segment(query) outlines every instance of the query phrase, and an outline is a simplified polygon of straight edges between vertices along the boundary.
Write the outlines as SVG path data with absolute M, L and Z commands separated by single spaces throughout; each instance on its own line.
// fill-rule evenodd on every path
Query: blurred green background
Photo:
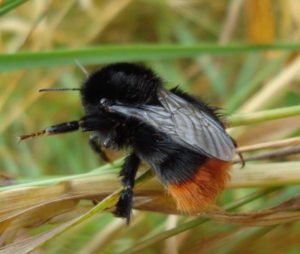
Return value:
M 174 52 L 174 56 L 164 57 L 163 49 L 152 55 L 142 46 L 136 59 L 150 67 L 169 84 L 178 85 L 183 89 L 208 101 L 213 105 L 223 108 L 223 114 L 252 112 L 279 107 L 286 107 L 299 104 L 300 88 L 299 84 L 300 56 L 294 45 L 299 45 L 300 31 L 300 1 L 242 0 L 220 1 L 198 0 L 100 0 L 59 1 L 49 0 L 31 0 L 27 1 L 0 1 L 9 9 L 1 9 L 0 25 L 0 70 L 0 170 L 3 186 L 14 182 L 28 182 L 40 179 L 49 179 L 55 176 L 85 173 L 99 167 L 102 163 L 89 148 L 86 134 L 78 132 L 66 135 L 40 138 L 18 143 L 16 137 L 21 134 L 32 132 L 56 123 L 80 118 L 83 112 L 77 92 L 61 93 L 38 93 L 38 89 L 50 87 L 79 87 L 85 77 L 75 64 L 60 59 L 81 59 L 90 72 L 100 67 L 87 53 L 89 49 L 115 45 L 120 49 L 113 55 L 120 61 L 131 59 L 123 46 L 151 44 L 158 47 L 164 43 L 167 52 L 168 45 L 188 46 L 197 45 L 194 56 Z M 259 226 L 253 227 L 230 224 L 220 224 L 210 221 L 201 226 L 150 246 L 143 249 L 139 253 L 243 253 L 300 253 L 300 224 L 296 222 L 277 226 Z M 144 238 L 154 237 L 165 230 L 174 227 L 191 218 L 139 211 L 130 227 L 126 228 L 109 214 L 102 214 L 48 243 L 38 253 L 121 253 L 125 248 L 129 250 Z M 240 146 L 281 139 L 299 135 L 299 116 L 230 130 Z M 242 207 L 240 211 L 255 211 L 281 202 L 299 193 L 299 186 L 286 186 Z M 40 52 L 60 50 L 62 57 L 57 59 L 49 54 L 39 56 L 44 62 L 42 67 L 30 66 L 33 57 L 29 54 L 21 64 L 17 61 L 20 51 L 34 52 L 37 60 Z M 258 189 L 242 189 L 226 190 L 220 199 L 220 204 L 227 204 Z M 284 49 L 254 50 L 242 47 L 235 53 L 230 53 L 226 45 L 268 45 L 280 42 Z M 22 230 L 19 238 L 47 230 L 48 225 L 32 230 Z M 111 59 L 102 58 L 99 50 L 99 63 L 110 63 Z M 284 159 L 299 162 L 298 155 Z M 87 49 L 78 57 L 76 49 Z M 109 153 L 112 158 L 120 157 L 120 153 Z M 5 54 L 11 54 L 18 57 L 8 59 Z M 21 5 L 10 7 L 9 2 Z M 207 51 L 207 45 L 213 47 Z M 52 67 L 46 67 L 51 62 Z

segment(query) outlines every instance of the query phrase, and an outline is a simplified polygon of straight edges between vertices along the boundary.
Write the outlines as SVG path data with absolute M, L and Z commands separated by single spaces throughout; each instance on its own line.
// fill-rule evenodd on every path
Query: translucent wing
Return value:
M 159 90 L 158 95 L 159 100 L 163 106 L 158 106 L 144 105 L 136 107 L 121 105 L 114 105 L 110 106 L 111 110 L 128 116 L 137 118 L 142 121 L 156 128 L 160 131 L 165 133 L 176 142 L 194 151 L 206 154 L 207 156 L 226 161 L 231 161 L 235 152 L 235 147 L 230 137 L 219 123 L 212 117 L 208 114 L 184 99 L 171 92 L 164 90 Z
M 211 116 L 194 105 L 187 102 L 187 101 L 173 93 L 165 90 L 160 90 L 158 96 L 161 103 L 166 110 L 171 113 L 172 122 L 174 123 L 175 131 L 179 139 L 186 144 L 186 145 L 194 150 L 202 151 L 211 156 L 226 161 L 231 161 L 235 152 L 235 147 L 232 140 L 221 125 Z

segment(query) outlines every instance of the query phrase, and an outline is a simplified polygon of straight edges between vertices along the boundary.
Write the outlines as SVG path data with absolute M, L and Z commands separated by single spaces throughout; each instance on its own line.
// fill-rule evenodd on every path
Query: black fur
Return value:
M 156 91 L 159 86 L 161 86 L 162 82 L 151 70 L 141 66 L 124 63 L 115 64 L 109 65 L 91 74 L 83 84 L 81 92 L 82 103 L 85 109 L 87 114 L 98 113 L 98 106 L 101 98 L 105 98 L 114 101 L 120 101 L 124 103 L 133 104 L 155 103 L 156 97 Z
M 155 171 L 163 183 L 177 183 L 191 178 L 194 174 L 196 169 L 200 167 L 207 159 L 205 155 L 197 153 L 185 148 L 171 140 L 166 133 L 162 133 L 152 127 L 133 118 L 128 118 L 113 113 L 107 112 L 102 103 L 104 99 L 114 103 L 119 103 L 131 105 L 160 105 L 157 96 L 157 89 L 162 88 L 162 81 L 151 71 L 147 68 L 131 64 L 123 63 L 110 65 L 90 75 L 83 84 L 81 92 L 82 103 L 85 109 L 87 115 L 91 116 L 89 123 L 82 123 L 85 130 L 96 132 L 103 142 L 109 140 L 111 145 L 108 147 L 119 149 L 130 147 L 135 151 L 126 159 L 120 174 L 124 188 L 117 204 L 115 214 L 126 218 L 129 223 L 130 214 L 132 203 L 132 189 L 134 185 L 134 178 L 141 159 L 145 160 Z M 216 121 L 221 122 L 213 109 L 209 108 L 207 105 L 184 93 L 177 89 L 171 91 L 210 114 Z
M 80 89 L 82 103 L 86 114 L 78 121 L 67 122 L 52 126 L 39 132 L 27 135 L 21 135 L 20 140 L 41 135 L 49 135 L 73 131 L 80 128 L 84 131 L 91 133 L 90 144 L 94 151 L 105 158 L 101 148 L 122 149 L 131 148 L 132 152 L 126 159 L 120 174 L 123 190 L 116 206 L 115 215 L 126 218 L 129 224 L 132 203 L 133 191 L 135 176 L 141 160 L 146 161 L 153 169 L 163 183 L 179 183 L 191 179 L 199 167 L 208 160 L 208 156 L 218 159 L 226 157 L 219 153 L 212 153 L 212 149 L 218 149 L 217 143 L 222 141 L 229 146 L 230 157 L 234 151 L 234 147 L 230 138 L 226 133 L 220 120 L 214 109 L 177 89 L 172 89 L 170 93 L 162 89 L 163 82 L 150 70 L 141 66 L 125 63 L 121 63 L 108 66 L 91 74 L 85 81 Z M 200 149 L 194 149 L 197 144 L 192 140 L 196 135 L 201 145 Z M 129 112 L 133 109 L 138 110 L 130 114 L 124 114 L 120 112 L 125 109 Z M 113 105 L 118 106 L 120 111 L 112 111 Z M 152 114 L 146 114 L 145 108 L 152 110 Z M 184 140 L 176 140 L 188 137 L 190 144 Z M 215 129 L 208 128 L 216 124 Z M 182 118 L 175 120 L 174 116 Z M 151 116 L 152 119 L 143 119 Z M 137 112 L 141 115 L 137 118 Z M 221 145 L 221 153 L 224 147 Z M 169 99 L 168 104 L 165 99 Z M 167 108 L 172 104 L 172 108 Z M 199 130 L 203 137 L 199 135 Z M 206 148 L 211 151 L 206 152 Z M 180 127 L 178 132 L 177 125 Z

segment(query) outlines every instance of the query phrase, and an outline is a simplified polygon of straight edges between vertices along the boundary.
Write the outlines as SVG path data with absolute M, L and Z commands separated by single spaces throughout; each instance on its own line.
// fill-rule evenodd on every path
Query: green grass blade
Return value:
M 77 59 L 83 64 L 103 64 L 120 61 L 144 61 L 164 59 L 173 59 L 187 57 L 197 57 L 202 54 L 222 54 L 247 52 L 252 51 L 279 50 L 293 50 L 300 49 L 300 44 L 283 44 L 261 45 L 235 44 L 222 46 L 215 44 L 203 44 L 199 45 L 139 45 L 117 46 L 106 46 L 90 48 L 72 49 L 57 50 L 42 52 L 22 52 L 14 54 L 0 54 L 0 71 L 7 71 L 12 70 L 59 66 L 66 65 L 74 65 L 74 61 Z
M 228 117 L 228 122 L 230 127 L 240 126 L 245 125 L 263 122 L 265 121 L 272 120 L 289 117 L 300 115 L 300 106 L 291 106 L 293 107 L 289 107 L 274 109 L 263 111 L 253 113 L 249 113 L 232 115 Z
M 211 85 L 214 91 L 222 98 L 226 97 L 225 80 L 223 76 L 223 74 L 212 60 L 210 57 L 200 57 L 197 59 L 199 66 L 199 70 L 201 67 L 201 69 L 211 82 Z M 195 45 L 197 42 L 197 38 L 193 33 L 193 32 L 189 30 L 189 26 L 186 24 L 179 22 L 175 22 L 174 25 L 173 29 L 174 33 L 179 41 L 184 45 Z
M 248 97 L 258 89 L 267 78 L 276 72 L 282 64 L 284 62 L 285 58 L 286 57 L 281 57 L 281 58 L 271 61 L 268 63 L 264 64 L 264 67 L 259 69 L 257 72 L 252 75 L 252 78 L 243 85 L 241 80 L 239 81 L 238 79 L 236 86 L 236 90 L 228 100 L 225 107 L 228 112 L 232 112 L 238 108 Z
M 29 0 L 13 0 L 7 1 L 7 0 L 1 5 L 0 6 L 0 16 L 3 15 L 8 12 L 12 10 L 18 6 L 28 1 Z

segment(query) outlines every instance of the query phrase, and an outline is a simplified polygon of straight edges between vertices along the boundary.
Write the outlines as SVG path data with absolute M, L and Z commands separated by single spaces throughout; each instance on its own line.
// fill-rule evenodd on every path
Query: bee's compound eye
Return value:
M 100 104 L 104 106 L 106 104 L 107 100 L 106 98 L 102 98 L 100 101 Z
M 113 102 L 110 100 L 106 98 L 102 98 L 100 101 L 100 104 L 105 107 L 105 106 L 109 106 L 113 105 Z
M 104 98 L 103 97 L 100 101 L 100 107 L 105 110 L 108 111 L 110 111 L 110 107 L 114 104 L 111 100 Z

